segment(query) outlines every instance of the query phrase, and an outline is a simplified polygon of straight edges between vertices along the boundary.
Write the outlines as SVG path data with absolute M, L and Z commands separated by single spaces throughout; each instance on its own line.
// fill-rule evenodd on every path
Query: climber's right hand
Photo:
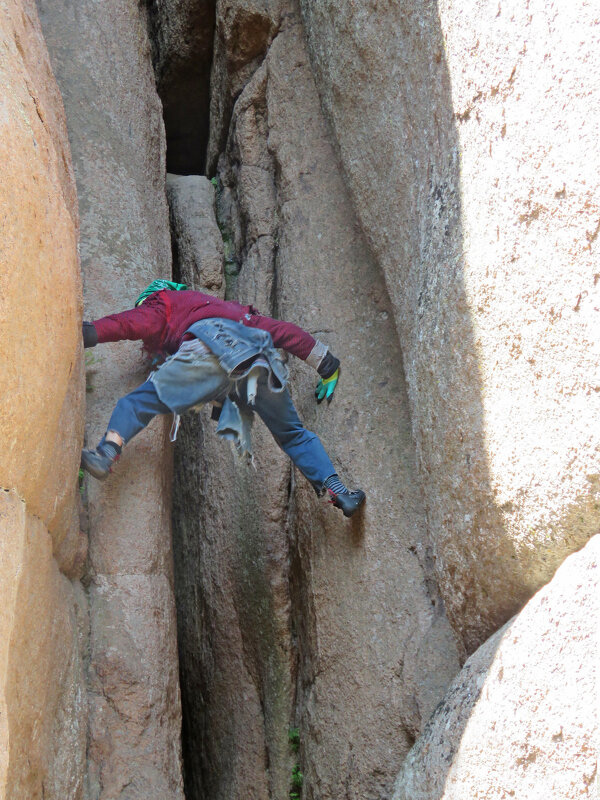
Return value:
M 96 346 L 98 342 L 98 334 L 92 322 L 82 321 L 82 332 L 84 344 L 84 348 L 88 348 Z

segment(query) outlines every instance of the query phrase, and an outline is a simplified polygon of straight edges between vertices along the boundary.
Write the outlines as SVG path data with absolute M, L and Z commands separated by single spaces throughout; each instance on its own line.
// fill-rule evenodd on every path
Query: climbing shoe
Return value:
M 364 502 L 366 498 L 364 491 L 359 490 L 337 494 L 330 490 L 328 490 L 331 498 L 330 502 L 336 507 L 341 509 L 345 517 L 351 517 L 360 507 Z
M 365 501 L 366 497 L 365 493 L 361 490 L 349 491 L 342 482 L 337 474 L 333 474 L 323 483 L 323 488 L 327 490 L 330 496 L 330 502 L 336 507 L 341 509 L 345 517 L 351 517 Z
M 119 457 L 121 452 L 121 447 L 113 442 L 108 442 L 104 441 L 95 449 L 86 449 L 82 450 L 81 459 L 81 467 L 93 476 L 99 480 L 104 480 L 110 472 L 112 466 Z

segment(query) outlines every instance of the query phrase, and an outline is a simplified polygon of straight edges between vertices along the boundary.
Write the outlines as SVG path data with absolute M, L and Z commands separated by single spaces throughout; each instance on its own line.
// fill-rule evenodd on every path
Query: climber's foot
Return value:
M 341 509 L 345 517 L 351 517 L 362 505 L 366 499 L 365 491 L 359 490 L 350 492 L 336 493 L 329 489 L 328 490 L 330 497 L 330 502 L 336 507 Z
M 83 449 L 81 455 L 81 467 L 94 477 L 100 480 L 106 479 L 110 472 L 112 466 L 119 457 L 121 448 L 110 442 L 104 442 L 95 449 Z

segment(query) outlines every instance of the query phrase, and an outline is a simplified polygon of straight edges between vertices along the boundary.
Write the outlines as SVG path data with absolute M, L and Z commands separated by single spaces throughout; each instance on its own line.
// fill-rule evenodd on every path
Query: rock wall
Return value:
M 593 325 L 598 301 L 597 239 L 600 214 L 593 115 L 599 91 L 597 10 L 590 2 L 475 3 L 466 8 L 453 2 L 373 5 L 359 0 L 302 2 L 302 7 L 317 84 L 330 121 L 359 219 L 386 278 L 404 358 L 419 473 L 423 485 L 428 528 L 434 541 L 436 573 L 451 623 L 471 652 L 549 579 L 562 560 L 598 530 L 598 443 L 594 435 L 600 416 L 597 376 L 598 347 Z
M 205 177 L 198 175 L 182 176 L 167 174 L 167 197 L 169 205 L 171 234 L 174 259 L 174 273 L 191 288 L 224 298 L 225 286 L 223 268 L 224 250 L 222 236 L 215 218 L 214 205 L 214 187 Z
M 426 530 L 416 473 L 400 351 L 383 280 L 360 232 L 321 111 L 304 44 L 301 20 L 293 4 L 258 9 L 257 4 L 223 3 L 218 6 L 213 92 L 218 98 L 237 97 L 230 117 L 222 110 L 211 122 L 210 142 L 219 143 L 223 127 L 228 132 L 225 150 L 218 161 L 218 215 L 229 257 L 228 296 L 242 298 L 269 313 L 295 321 L 329 343 L 342 359 L 344 373 L 334 404 L 316 409 L 313 392 L 317 376 L 302 364 L 293 364 L 293 393 L 304 421 L 319 433 L 348 482 L 366 489 L 369 499 L 364 516 L 351 525 L 313 493 L 302 477 L 295 474 L 259 422 L 255 426 L 257 473 L 235 463 L 214 436 L 214 425 L 203 415 L 182 425 L 176 463 L 174 532 L 187 763 L 187 791 L 190 798 L 287 797 L 295 760 L 287 741 L 288 729 L 298 727 L 305 798 L 389 796 L 398 766 L 458 667 L 457 649 L 430 571 Z M 230 66 L 244 61 L 239 39 L 218 34 L 230 21 L 260 14 L 267 15 L 261 30 L 277 32 L 262 39 L 262 62 L 239 93 L 240 74 Z M 169 178 L 172 215 L 181 213 L 184 181 L 192 190 L 191 178 Z M 184 269 L 179 277 L 201 286 L 203 281 Z
M 167 441 L 168 419 L 158 419 L 125 448 L 118 467 L 103 485 L 93 480 L 86 482 L 86 501 L 90 543 L 86 580 L 90 607 L 88 773 L 89 799 L 132 800 L 136 798 L 175 800 L 183 797 L 180 757 L 180 713 L 170 527 L 172 454 Z M 86 319 L 92 319 L 131 307 L 138 294 L 153 278 L 171 276 L 171 255 L 165 187 L 165 144 L 160 102 L 156 93 L 145 18 L 136 2 L 125 0 L 109 4 L 40 0 L 38 6 L 55 73 L 65 102 L 81 212 L 81 249 Z M 88 401 L 86 439 L 92 447 L 99 441 L 117 398 L 144 381 L 149 367 L 138 343 L 117 343 L 86 352 Z
M 518 616 L 487 641 L 465 664 L 404 764 L 393 794 L 394 800 L 457 800 L 467 797 L 487 798 L 514 797 L 565 800 L 595 796 L 598 734 L 597 703 L 600 537 L 595 535 L 582 551 L 569 557 L 559 569 L 552 581 L 533 597 Z
M 219 440 L 206 411 L 185 419 L 176 451 L 173 506 L 176 586 L 170 549 L 172 468 L 166 420 L 157 420 L 131 444 L 107 484 L 83 484 L 85 534 L 80 531 L 76 472 L 84 425 L 77 202 L 62 106 L 32 0 L 6 0 L 0 11 L 0 155 L 3 163 L 0 298 L 1 351 L 0 570 L 0 797 L 125 800 L 183 798 L 174 595 L 177 599 L 187 799 L 287 798 L 301 768 L 303 800 L 522 796 L 585 797 L 593 783 L 593 707 L 597 538 L 560 568 L 554 579 L 505 628 L 499 629 L 599 527 L 597 336 L 598 152 L 592 130 L 598 90 L 598 16 L 589 2 L 455 6 L 450 2 L 376 6 L 351 0 L 160 0 L 112 2 L 37 0 L 66 111 L 81 213 L 81 252 L 87 319 L 128 307 L 150 279 L 170 276 L 172 249 L 177 277 L 197 288 L 253 303 L 266 313 L 295 321 L 331 345 L 344 366 L 333 404 L 314 405 L 315 373 L 292 359 L 292 394 L 302 417 L 322 438 L 344 480 L 367 491 L 367 506 L 350 523 L 316 496 L 259 423 L 254 427 L 256 470 L 238 462 Z M 117 398 L 146 378 L 147 364 L 137 345 L 121 343 L 86 352 L 89 444 L 97 443 Z M 462 656 L 495 631 L 454 680 Z M 166 185 L 164 111 L 172 170 Z M 207 164 L 218 188 L 198 174 Z
M 287 798 L 293 764 L 288 738 L 293 716 L 293 670 L 288 573 L 288 505 L 291 467 L 260 422 L 254 426 L 255 471 L 237 460 L 226 444 L 216 439 L 215 426 L 207 410 L 184 417 L 176 448 L 173 515 L 178 632 L 183 708 L 183 736 L 187 798 Z M 214 274 L 215 253 L 223 270 L 222 244 L 214 241 L 215 219 L 214 187 L 205 177 L 168 177 L 171 214 L 179 220 L 173 230 L 186 231 L 191 222 L 202 219 L 201 229 L 207 232 L 201 246 L 189 247 L 185 234 L 176 241 L 181 280 L 200 290 Z
M 10 0 L 0 7 L 0 158 L 3 166 L 0 187 L 0 216 L 2 220 L 0 287 L 0 437 L 2 441 L 0 460 L 0 765 L 0 797 L 57 800 L 80 800 L 83 796 L 87 712 L 80 637 L 85 629 L 86 606 L 79 580 L 87 543 L 79 528 L 77 474 L 83 427 L 83 367 L 80 326 L 82 300 L 77 248 L 78 210 L 62 102 L 55 82 L 33 1 Z

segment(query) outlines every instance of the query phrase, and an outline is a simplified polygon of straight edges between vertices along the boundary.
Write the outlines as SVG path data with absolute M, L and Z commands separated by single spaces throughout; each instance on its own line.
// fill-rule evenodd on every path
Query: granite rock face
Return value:
M 259 422 L 253 432 L 256 472 L 237 460 L 226 443 L 217 440 L 214 421 L 204 412 L 184 418 L 177 445 L 174 492 L 174 548 L 183 716 L 183 735 L 187 797 L 231 800 L 252 797 L 261 800 L 288 796 L 292 763 L 288 740 L 293 701 L 292 684 L 293 655 L 290 634 L 290 608 L 287 581 L 287 503 L 290 475 L 287 463 Z
M 84 796 L 86 745 L 87 703 L 82 655 L 87 605 L 81 585 L 70 581 L 60 572 L 52 554 L 52 540 L 42 521 L 32 515 L 15 492 L 1 491 L 0 496 L 0 519 L 2 534 L 0 548 L 0 590 L 3 598 L 0 619 L 1 665 L 0 678 L 0 796 L 5 800 L 16 798 L 64 800 L 82 800 Z
M 80 318 L 82 301 L 77 250 L 78 212 L 62 102 L 52 73 L 34 3 L 10 2 L 2 10 L 2 104 L 0 156 L 4 165 L 2 187 L 3 233 L 1 238 L 0 313 L 2 396 L 0 431 L 2 443 L 0 486 L 16 489 L 32 513 L 40 517 L 52 533 L 57 549 L 66 535 L 75 539 L 79 529 L 71 530 L 72 512 L 76 498 L 76 481 L 81 433 L 82 386 Z
M 235 2 L 228 0 L 218 0 L 216 10 L 215 46 L 211 74 L 210 124 L 207 157 L 207 171 L 212 174 L 216 169 L 219 156 L 226 147 L 231 116 L 235 102 L 265 57 L 269 46 L 279 27 L 283 13 L 281 0 L 242 0 Z
M 0 695 L 0 797 L 57 800 L 83 799 L 87 715 L 81 638 L 85 625 L 85 602 L 80 582 L 87 540 L 80 532 L 77 507 L 77 472 L 83 428 L 83 367 L 80 326 L 82 300 L 77 248 L 78 210 L 63 108 L 33 2 L 16 0 L 1 4 L 0 15 L 0 156 L 3 177 L 0 183 L 0 264 L 0 441 Z
M 172 457 L 167 438 L 169 420 L 161 417 L 125 447 L 117 469 L 103 484 L 86 478 L 85 494 L 90 542 L 86 580 L 90 605 L 88 779 L 90 800 L 181 800 L 183 795 L 180 756 L 180 712 L 170 526 Z M 138 4 L 124 0 L 109 4 L 39 1 L 38 6 L 55 73 L 64 99 L 81 212 L 81 255 L 87 320 L 132 307 L 135 298 L 152 279 L 171 275 L 171 254 L 165 186 L 165 143 L 161 107 L 156 92 L 146 25 Z M 116 400 L 145 380 L 150 367 L 137 342 L 99 346 L 86 352 L 88 400 L 86 439 L 94 447 L 104 432 Z
M 424 518 L 415 467 L 401 356 L 383 278 L 369 252 L 352 208 L 321 110 L 306 51 L 298 10 L 290 3 L 264 27 L 278 31 L 260 64 L 237 98 L 230 119 L 216 116 L 210 139 L 216 142 L 223 119 L 228 123 L 228 143 L 218 162 L 218 216 L 226 241 L 231 241 L 238 274 L 228 276 L 228 294 L 271 314 L 295 322 L 330 344 L 345 369 L 335 400 L 329 407 L 314 405 L 315 371 L 291 358 L 292 393 L 303 421 L 319 434 L 344 479 L 367 490 L 368 502 L 363 515 L 350 523 L 323 500 L 318 500 L 307 481 L 292 469 L 259 421 L 255 424 L 256 473 L 218 453 L 213 424 L 203 414 L 183 426 L 176 464 L 175 549 L 183 685 L 193 687 L 185 697 L 184 738 L 193 737 L 190 747 L 196 778 L 187 793 L 209 798 L 287 797 L 295 758 L 302 765 L 305 798 L 372 797 L 389 796 L 399 765 L 459 666 L 457 648 L 430 571 Z M 294 757 L 287 742 L 287 729 L 299 727 L 300 754 Z M 220 7 L 224 19 L 235 18 L 245 6 L 233 3 Z M 215 51 L 215 62 L 235 63 L 236 53 Z M 235 94 L 232 82 L 213 91 Z
M 292 717 L 294 656 L 292 652 L 288 568 L 288 510 L 290 465 L 260 421 L 252 429 L 256 470 L 235 458 L 227 443 L 217 439 L 208 409 L 184 416 L 176 447 L 173 512 L 178 638 L 183 710 L 183 740 L 187 797 L 219 799 L 287 797 L 293 764 L 287 736 Z M 223 293 L 225 285 L 223 242 L 214 240 L 213 232 L 216 228 L 213 185 L 201 176 L 169 179 L 172 219 L 176 203 L 178 224 L 173 228 L 174 252 L 190 255 L 179 259 L 179 279 L 201 290 L 208 270 L 210 275 L 219 259 Z M 269 296 L 255 292 L 246 299 L 268 309 Z M 235 250 L 230 239 L 226 244 L 230 257 Z M 191 237 L 198 246 L 186 246 Z M 183 188 L 188 199 L 181 203 Z M 211 231 L 205 239 L 200 232 Z
M 395 787 L 393 800 L 460 800 L 468 796 L 489 800 L 502 796 L 562 800 L 594 796 L 598 737 L 597 700 L 598 663 L 598 620 L 600 591 L 600 536 L 594 536 L 583 550 L 569 557 L 559 569 L 552 581 L 533 597 L 517 617 L 495 634 L 467 661 L 406 760 Z
M 561 800 L 591 793 L 597 724 L 594 711 L 599 508 L 597 339 L 598 153 L 594 126 L 598 95 L 598 15 L 590 2 L 473 3 L 469 8 L 449 2 L 374 5 L 363 0 L 115 0 L 37 0 L 64 103 L 74 162 L 72 170 L 62 107 L 32 0 L 7 0 L 0 11 L 0 141 L 2 206 L 0 484 L 0 799 L 60 800 L 182 800 L 181 723 L 188 800 L 272 800 L 289 797 L 294 772 L 304 772 L 303 800 L 434 800 L 505 795 Z M 325 503 L 283 455 L 260 420 L 254 427 L 255 469 L 237 460 L 216 434 L 206 409 L 183 420 L 173 470 L 166 419 L 156 420 L 130 444 L 107 483 L 85 482 L 81 533 L 76 474 L 83 429 L 83 375 L 76 177 L 87 319 L 128 308 L 149 281 L 170 276 L 173 252 L 177 279 L 294 322 L 327 343 L 343 364 L 333 404 L 315 406 L 316 372 L 290 358 L 292 396 L 305 425 L 319 434 L 343 480 L 368 492 L 366 506 L 351 522 Z M 149 366 L 137 343 L 117 343 L 86 352 L 87 443 L 97 444 L 117 398 L 146 379 Z M 173 475 L 174 555 L 170 542 Z M 461 658 L 477 650 L 460 672 Z
M 600 419 L 600 395 L 597 384 L 598 342 L 594 330 L 598 293 L 598 149 L 595 144 L 593 116 L 599 94 L 597 9 L 583 0 L 569 5 L 551 2 L 458 5 L 454 2 L 389 4 L 373 13 L 373 4 L 352 0 L 303 2 L 302 7 L 318 88 L 333 129 L 347 181 L 361 224 L 385 274 L 404 358 L 419 473 L 424 492 L 428 526 L 434 541 L 436 573 L 451 623 L 471 652 L 547 581 L 564 558 L 598 530 L 598 442 L 593 433 Z
M 225 286 L 223 267 L 223 240 L 215 218 L 214 207 L 214 186 L 203 176 L 198 175 L 180 176 L 167 174 L 167 197 L 169 205 L 170 223 L 174 257 L 174 272 L 178 275 L 185 275 L 185 282 L 192 289 L 220 296 L 224 296 Z

